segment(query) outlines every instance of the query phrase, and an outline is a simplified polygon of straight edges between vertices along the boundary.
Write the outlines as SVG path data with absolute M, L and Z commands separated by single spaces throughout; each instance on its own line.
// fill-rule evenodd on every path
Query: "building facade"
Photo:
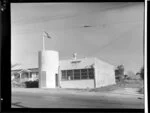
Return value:
M 84 58 L 82 59 L 64 60 L 60 61 L 60 69 L 59 74 L 61 78 L 60 83 L 60 87 L 65 88 L 95 88 L 110 85 L 117 83 L 115 81 L 114 66 L 105 62 L 102 61 L 96 58 Z
M 98 59 L 93 57 L 94 58 L 86 58 L 76 59 L 76 58 L 68 60 L 63 60 L 59 61 L 58 72 L 57 74 L 56 72 L 54 79 L 55 87 L 64 88 L 94 88 L 101 87 L 114 84 L 116 83 L 115 80 L 115 75 L 114 66 Z M 33 79 L 32 80 L 40 79 L 39 69 L 37 68 L 33 68 L 35 69 L 30 69 L 22 71 L 22 72 L 26 73 L 26 77 L 23 73 L 19 74 L 21 75 L 20 79 L 21 79 L 25 78 L 23 76 L 29 80 Z M 15 73 L 16 71 L 16 70 L 11 71 Z M 47 81 L 49 82 L 50 85 L 51 83 L 51 81 Z M 19 71 L 17 72 L 18 74 L 19 72 Z M 52 75 L 47 75 L 50 76 Z

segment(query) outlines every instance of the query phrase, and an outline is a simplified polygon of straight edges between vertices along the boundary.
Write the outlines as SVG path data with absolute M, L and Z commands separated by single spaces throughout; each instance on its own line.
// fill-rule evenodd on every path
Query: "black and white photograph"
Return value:
M 145 21 L 144 14 L 144 2 L 85 2 L 78 3 L 72 2 L 57 2 L 59 3 L 51 2 L 44 3 L 41 2 L 37 3 L 11 3 L 11 80 L 11 108 L 85 108 L 114 109 L 144 109 L 145 100 L 144 95 L 144 25 Z

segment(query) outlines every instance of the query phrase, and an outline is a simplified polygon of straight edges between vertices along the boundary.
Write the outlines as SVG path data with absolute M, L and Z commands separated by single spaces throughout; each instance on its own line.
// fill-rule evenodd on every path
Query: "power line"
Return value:
M 106 11 L 108 10 L 117 9 L 115 8 L 120 8 L 131 5 L 128 3 L 127 4 L 123 4 L 123 6 L 121 3 L 121 5 L 108 8 L 104 8 L 97 11 L 93 10 L 95 11 L 90 10 L 92 11 L 82 13 L 82 14 L 68 15 L 69 16 L 60 15 L 50 16 L 46 16 L 46 18 L 42 17 L 42 18 L 41 20 L 41 17 L 37 18 L 36 17 L 36 21 L 32 21 L 32 19 L 34 18 L 32 18 L 28 20 L 30 23 L 28 23 L 24 22 L 27 24 L 31 24 L 31 22 L 33 23 L 38 21 L 37 20 L 41 21 L 42 20 L 42 22 L 44 18 L 44 21 L 49 21 L 63 19 L 73 18 L 81 16 L 88 15 L 90 14 L 91 15 L 96 13 L 105 11 L 106 9 Z M 12 19 L 12 22 L 16 22 L 15 23 L 19 21 L 13 21 Z M 23 22 L 23 20 L 20 20 L 20 22 Z

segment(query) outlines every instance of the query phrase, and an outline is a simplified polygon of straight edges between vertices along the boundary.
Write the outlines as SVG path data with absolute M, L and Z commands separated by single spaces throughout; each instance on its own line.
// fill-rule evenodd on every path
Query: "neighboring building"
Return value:
M 27 69 L 22 69 L 12 70 L 11 75 L 12 80 L 25 81 L 33 81 L 38 79 L 39 78 L 38 74 L 39 72 L 38 68 L 34 68 L 30 69 L 31 68 Z
M 67 88 L 94 88 L 101 87 L 114 84 L 116 83 L 115 81 L 115 77 L 114 66 L 98 59 L 96 58 L 84 58 L 78 59 L 75 57 L 74 59 L 70 60 L 63 60 L 59 61 L 59 63 L 58 74 L 56 74 L 55 79 L 55 83 L 56 87 Z M 38 68 L 32 68 L 34 69 L 20 70 L 13 70 L 12 72 L 15 77 L 18 77 L 16 76 L 18 73 L 19 78 L 23 79 L 26 78 L 28 79 L 26 80 L 34 80 L 38 78 L 39 78 L 39 72 Z

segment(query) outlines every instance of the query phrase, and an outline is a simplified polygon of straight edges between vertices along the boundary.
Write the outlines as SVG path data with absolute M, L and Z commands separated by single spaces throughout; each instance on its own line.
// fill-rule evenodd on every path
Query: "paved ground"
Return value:
M 15 108 L 59 108 L 136 108 L 140 109 L 139 108 L 143 109 L 144 107 L 144 102 L 143 95 L 137 94 L 127 94 L 111 92 L 91 92 L 80 90 L 76 90 L 56 89 L 38 89 L 30 88 L 32 89 L 18 88 L 14 88 L 16 89 L 12 89 L 12 107 Z

